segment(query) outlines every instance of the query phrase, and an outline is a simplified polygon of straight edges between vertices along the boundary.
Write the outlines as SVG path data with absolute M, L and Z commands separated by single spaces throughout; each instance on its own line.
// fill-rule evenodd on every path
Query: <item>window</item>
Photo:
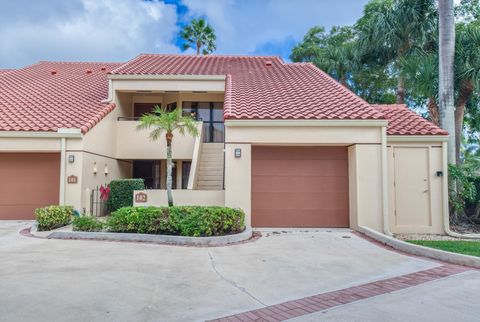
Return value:
M 139 118 L 145 114 L 148 114 L 152 112 L 157 105 L 161 107 L 161 104 L 159 103 L 135 103 L 134 106 L 133 115 L 134 119 L 138 119 Z
M 198 120 L 203 122 L 204 142 L 224 142 L 224 132 L 223 109 L 223 102 L 183 102 L 182 110 L 183 115 L 189 115 Z
M 140 178 L 144 179 L 145 187 L 147 189 L 160 189 L 160 161 L 156 160 L 133 160 L 133 178 Z
M 177 102 L 173 102 L 166 105 L 166 110 L 167 112 L 171 112 L 177 108 Z
M 188 185 L 189 177 L 191 166 L 191 161 L 183 161 L 182 164 L 182 189 L 188 189 Z

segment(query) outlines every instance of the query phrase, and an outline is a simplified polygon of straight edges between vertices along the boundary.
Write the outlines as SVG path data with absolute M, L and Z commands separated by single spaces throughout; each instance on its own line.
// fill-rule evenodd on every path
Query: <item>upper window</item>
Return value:
M 223 102 L 183 102 L 182 109 L 184 115 L 190 115 L 195 119 L 203 122 L 204 142 L 224 142 L 224 132 L 223 109 Z
M 148 114 L 152 112 L 157 105 L 161 107 L 161 104 L 159 103 L 135 103 L 134 106 L 133 112 L 133 116 L 136 120 L 145 114 Z

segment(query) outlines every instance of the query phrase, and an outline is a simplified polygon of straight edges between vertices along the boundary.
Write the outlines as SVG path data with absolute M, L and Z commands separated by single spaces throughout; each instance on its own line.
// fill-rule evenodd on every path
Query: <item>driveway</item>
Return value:
M 441 264 L 392 252 L 369 242 L 346 230 L 326 230 L 263 232 L 263 237 L 255 241 L 226 247 L 202 248 L 130 243 L 69 240 L 49 240 L 22 236 L 17 233 L 26 223 L 0 222 L 0 320 L 6 321 L 201 321 L 232 315 L 314 295 L 357 286 L 421 271 L 438 268 Z M 412 321 L 410 302 L 417 293 L 424 297 L 430 287 L 434 296 L 441 297 L 441 290 L 455 289 L 455 295 L 448 299 L 449 312 L 461 318 L 472 310 L 478 316 L 480 309 L 463 305 L 467 297 L 473 300 L 472 287 L 479 288 L 480 276 L 479 271 L 470 271 L 406 289 L 339 306 L 330 310 L 297 317 L 314 321 L 327 317 L 331 320 L 349 320 L 353 311 L 347 306 L 357 306 L 354 311 L 365 312 L 359 320 L 389 320 L 390 314 L 408 317 Z M 367 315 L 372 307 L 376 309 L 384 303 L 388 303 L 383 309 L 385 315 Z M 432 302 L 420 309 L 439 313 Z M 399 296 L 398 301 L 391 296 Z

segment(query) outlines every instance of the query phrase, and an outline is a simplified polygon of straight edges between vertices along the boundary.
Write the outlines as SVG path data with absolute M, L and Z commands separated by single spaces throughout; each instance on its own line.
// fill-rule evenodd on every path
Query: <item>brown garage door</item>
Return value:
M 40 207 L 53 204 L 58 204 L 59 198 L 60 162 L 60 155 L 57 153 L 0 153 L 0 220 L 11 219 L 34 219 L 34 209 Z
M 252 226 L 258 227 L 349 227 L 348 188 L 348 156 L 346 147 L 291 147 L 253 146 L 252 151 Z

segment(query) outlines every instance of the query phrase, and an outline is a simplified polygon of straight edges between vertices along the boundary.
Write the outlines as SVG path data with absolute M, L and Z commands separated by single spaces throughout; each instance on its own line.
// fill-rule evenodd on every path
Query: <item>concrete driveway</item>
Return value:
M 377 246 L 345 230 L 329 230 L 265 233 L 256 241 L 226 247 L 206 248 L 182 247 L 146 244 L 92 241 L 38 239 L 19 235 L 18 230 L 29 225 L 24 223 L 0 222 L 0 321 L 203 321 L 245 312 L 296 299 L 373 282 L 438 267 L 442 264 L 399 254 Z M 472 298 L 471 287 L 480 285 L 480 272 L 470 271 L 459 275 L 465 283 L 460 283 L 451 277 L 439 280 L 457 291 L 448 303 L 453 315 L 458 307 L 458 317 L 465 316 L 465 296 Z M 333 314 L 318 313 L 301 317 L 313 321 L 329 316 L 329 320 L 349 320 L 353 313 L 346 307 L 356 305 L 355 311 L 368 311 L 380 304 L 369 299 L 341 306 L 331 310 L 340 310 Z M 408 301 L 386 298 L 385 316 L 408 314 L 410 309 Z M 414 292 L 403 297 L 414 298 L 416 287 L 428 287 L 432 282 L 404 290 Z M 374 297 L 378 302 L 395 292 Z M 467 310 L 474 310 L 478 317 L 480 309 L 467 307 Z M 437 310 L 431 306 L 424 306 L 424 310 Z M 379 321 L 391 320 L 377 315 Z M 424 289 L 419 289 L 418 294 L 426 294 Z M 363 315 L 366 320 L 372 320 L 371 316 Z M 411 321 L 412 315 L 405 315 Z

